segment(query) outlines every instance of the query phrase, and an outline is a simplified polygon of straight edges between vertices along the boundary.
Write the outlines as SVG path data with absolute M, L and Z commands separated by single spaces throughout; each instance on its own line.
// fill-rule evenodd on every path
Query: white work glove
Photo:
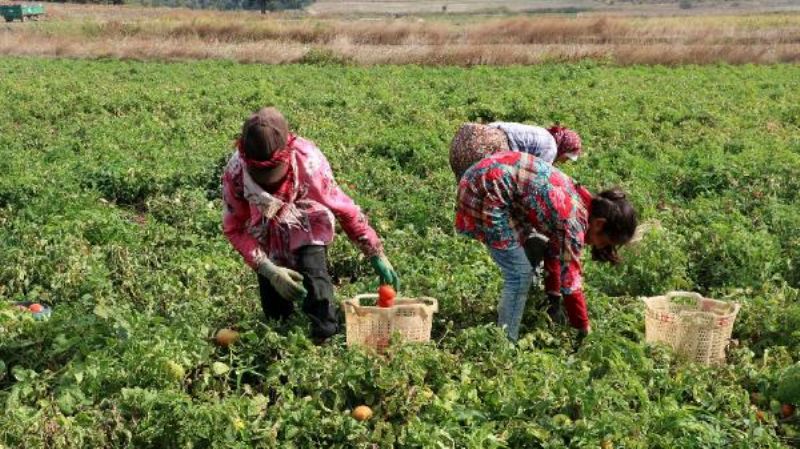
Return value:
M 307 292 L 303 285 L 303 276 L 299 273 L 293 270 L 275 265 L 271 260 L 265 258 L 258 263 L 257 272 L 268 279 L 277 292 L 284 298 L 289 300 L 298 301 L 302 300 L 306 297 Z

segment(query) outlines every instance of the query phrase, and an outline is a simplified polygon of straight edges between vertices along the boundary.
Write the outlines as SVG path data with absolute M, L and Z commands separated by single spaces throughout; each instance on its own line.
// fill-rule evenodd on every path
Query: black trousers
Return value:
M 308 293 L 302 305 L 302 309 L 307 315 L 311 322 L 311 333 L 313 337 L 327 338 L 338 332 L 339 324 L 338 310 L 335 303 L 333 283 L 328 272 L 327 261 L 327 247 L 314 245 L 300 248 L 297 255 L 299 265 L 296 271 L 302 274 L 304 287 Z M 267 318 L 279 320 L 287 318 L 293 313 L 295 306 L 293 302 L 279 295 L 267 278 L 258 274 L 260 296 L 263 312 Z

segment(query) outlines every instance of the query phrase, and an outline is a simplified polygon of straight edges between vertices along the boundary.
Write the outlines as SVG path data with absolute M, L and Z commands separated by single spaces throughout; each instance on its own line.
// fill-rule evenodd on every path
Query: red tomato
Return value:
M 393 306 L 394 300 L 396 296 L 396 293 L 392 286 L 388 285 L 380 285 L 378 292 L 379 299 L 378 300 L 378 306 L 386 308 Z
M 43 308 L 44 307 L 40 304 L 38 303 L 34 303 L 30 305 L 28 309 L 33 313 L 37 313 L 42 312 Z
M 787 418 L 791 417 L 794 413 L 795 412 L 795 408 L 793 405 L 789 404 L 783 404 L 781 408 L 781 413 L 783 417 L 783 418 Z

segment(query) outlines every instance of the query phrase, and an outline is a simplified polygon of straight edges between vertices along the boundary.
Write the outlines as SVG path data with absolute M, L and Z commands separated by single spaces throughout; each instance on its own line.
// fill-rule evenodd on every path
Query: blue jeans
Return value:
M 509 340 L 516 341 L 519 335 L 519 329 L 523 314 L 529 288 L 535 276 L 535 272 L 526 256 L 524 248 L 520 246 L 515 248 L 506 250 L 500 250 L 490 247 L 490 254 L 494 261 L 501 269 L 504 282 L 501 300 L 498 306 L 498 325 L 505 328 Z

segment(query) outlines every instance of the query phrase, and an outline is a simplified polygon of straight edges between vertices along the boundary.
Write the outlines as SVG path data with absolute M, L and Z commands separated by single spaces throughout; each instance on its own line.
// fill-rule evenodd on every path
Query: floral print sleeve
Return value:
M 557 220 L 551 228 L 555 230 L 550 236 L 550 245 L 544 262 L 545 274 L 545 286 L 548 294 L 561 295 L 571 324 L 574 328 L 583 329 L 589 325 L 588 313 L 582 287 L 582 274 L 581 255 L 588 226 L 588 216 L 591 205 L 591 193 L 562 174 L 563 179 L 556 179 L 560 172 L 556 172 L 551 177 L 551 183 L 565 189 L 569 194 L 562 197 L 554 209 L 557 213 Z
M 235 153 L 227 165 L 222 177 L 223 223 L 223 233 L 233 246 L 243 257 L 248 266 L 255 268 L 261 258 L 267 257 L 265 252 L 261 248 L 258 241 L 248 230 L 248 223 L 251 217 L 249 202 L 244 198 L 242 180 L 242 162 Z

